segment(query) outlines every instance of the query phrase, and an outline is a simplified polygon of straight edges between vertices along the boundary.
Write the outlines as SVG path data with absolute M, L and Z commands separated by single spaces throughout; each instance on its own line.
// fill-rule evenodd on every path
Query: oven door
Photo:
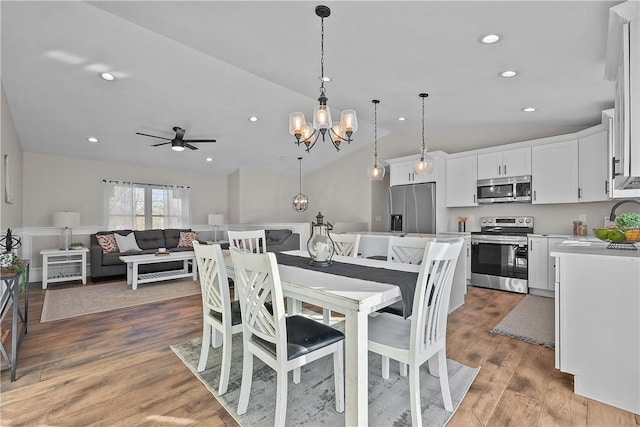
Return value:
M 528 292 L 527 278 L 528 274 L 528 255 L 526 237 L 504 236 L 472 236 L 471 272 L 472 270 L 471 284 L 478 286 L 524 293 Z

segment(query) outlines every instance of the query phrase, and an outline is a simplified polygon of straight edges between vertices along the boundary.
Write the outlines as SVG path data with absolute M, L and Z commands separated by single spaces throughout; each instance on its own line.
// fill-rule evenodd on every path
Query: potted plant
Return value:
M 24 291 L 27 285 L 26 280 L 26 265 L 13 253 L 9 252 L 9 253 L 0 254 L 0 266 L 2 270 L 7 272 L 19 274 L 21 283 L 20 289 Z
M 81 249 L 83 246 L 83 244 L 78 242 L 73 242 L 75 243 L 71 243 L 69 248 L 72 250 L 74 250 Z
M 640 240 L 640 214 L 632 212 L 628 212 L 620 215 L 615 219 L 616 226 L 620 231 L 624 233 L 626 238 L 627 242 L 634 242 Z

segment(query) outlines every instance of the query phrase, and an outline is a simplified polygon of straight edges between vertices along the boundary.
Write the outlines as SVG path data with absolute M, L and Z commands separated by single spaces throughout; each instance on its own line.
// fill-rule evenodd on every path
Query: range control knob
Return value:
M 523 218 L 519 218 L 518 222 L 521 223 L 525 222 L 524 221 L 524 219 Z
M 526 218 L 526 223 L 531 223 L 531 218 Z
M 494 221 L 494 219 L 493 218 L 489 218 L 488 221 L 489 223 L 493 223 Z
M 481 222 L 484 224 L 488 221 L 487 220 L 486 218 L 482 218 Z

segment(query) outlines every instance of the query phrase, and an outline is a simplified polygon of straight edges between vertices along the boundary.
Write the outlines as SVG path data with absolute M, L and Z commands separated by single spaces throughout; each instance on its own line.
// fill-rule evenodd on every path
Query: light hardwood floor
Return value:
M 18 364 L 17 381 L 10 383 L 8 370 L 1 373 L 0 426 L 198 426 L 236 426 L 234 420 L 170 350 L 168 346 L 198 337 L 201 333 L 201 308 L 199 295 L 47 323 L 39 322 L 45 292 L 34 282 L 30 291 L 29 329 L 23 343 Z M 493 334 L 489 331 L 520 301 L 522 295 L 470 287 L 464 306 L 449 316 L 448 357 L 469 366 L 481 366 L 480 373 L 448 426 L 640 426 L 639 416 L 572 394 L 572 377 L 555 370 L 553 350 Z M 74 286 L 59 284 L 55 288 Z

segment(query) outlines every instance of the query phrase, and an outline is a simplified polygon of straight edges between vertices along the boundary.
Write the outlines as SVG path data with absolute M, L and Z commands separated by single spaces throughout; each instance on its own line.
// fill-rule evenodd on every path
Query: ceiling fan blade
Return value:
M 171 141 L 171 139 L 169 138 L 162 137 L 154 135 L 147 134 L 138 132 L 135 133 L 138 135 L 139 135 L 151 137 Z
M 184 142 L 197 143 L 209 143 L 216 142 L 216 140 L 214 139 L 191 139 L 187 140 L 183 140 Z
M 170 141 L 168 142 L 166 142 L 154 144 L 150 145 L 153 147 L 161 146 L 164 145 L 169 144 L 172 142 Z
M 196 150 L 199 148 L 197 147 L 196 147 L 190 144 L 186 143 L 186 140 L 184 145 L 187 149 L 188 148 L 192 150 Z

